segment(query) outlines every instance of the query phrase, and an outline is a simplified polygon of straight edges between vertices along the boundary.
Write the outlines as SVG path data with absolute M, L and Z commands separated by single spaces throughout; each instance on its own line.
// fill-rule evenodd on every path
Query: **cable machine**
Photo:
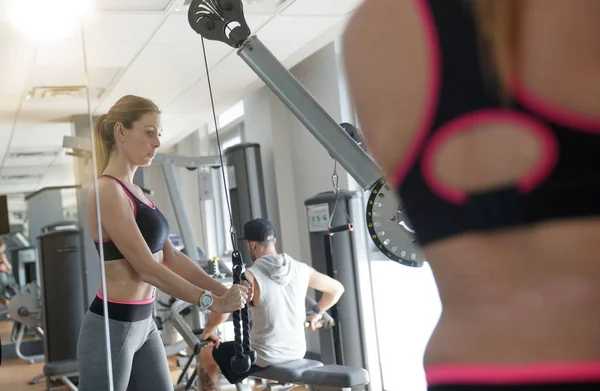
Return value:
M 425 260 L 408 221 L 403 214 L 401 203 L 391 188 L 381 176 L 381 170 L 362 147 L 357 136 L 360 132 L 350 124 L 338 124 L 255 35 L 252 35 L 244 16 L 242 0 L 192 0 L 188 12 L 188 21 L 192 29 L 204 38 L 222 42 L 237 50 L 237 54 L 259 77 L 327 150 L 330 154 L 355 180 L 366 191 L 370 191 L 370 197 L 366 207 L 366 219 L 370 235 L 378 250 L 390 259 L 406 266 L 420 267 Z

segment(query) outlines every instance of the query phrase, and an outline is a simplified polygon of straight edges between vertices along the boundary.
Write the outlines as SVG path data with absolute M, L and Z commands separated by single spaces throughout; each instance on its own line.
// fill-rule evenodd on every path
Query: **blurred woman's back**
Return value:
M 572 383 L 600 388 L 600 218 L 600 118 L 600 1 L 592 0 L 429 0 L 401 1 L 367 0 L 350 20 L 345 36 L 345 59 L 351 91 L 368 148 L 399 193 L 431 265 L 442 299 L 443 313 L 426 351 L 425 364 L 430 387 L 451 390 L 470 383 L 483 389 L 493 385 L 511 385 L 511 391 L 527 383 L 574 389 Z

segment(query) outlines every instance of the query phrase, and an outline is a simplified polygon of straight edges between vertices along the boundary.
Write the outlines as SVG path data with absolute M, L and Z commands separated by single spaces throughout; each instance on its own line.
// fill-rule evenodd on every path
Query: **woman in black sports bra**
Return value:
M 423 358 L 429 390 L 583 390 L 600 389 L 600 206 L 600 0 L 366 0 L 349 22 L 344 38 L 344 53 L 350 87 L 367 146 L 398 193 L 431 265 L 444 309 Z
M 89 228 L 105 266 L 106 286 L 114 390 L 172 390 L 173 385 L 164 347 L 152 315 L 156 287 L 169 295 L 217 312 L 229 313 L 243 307 L 252 293 L 248 286 L 235 285 L 229 289 L 213 279 L 185 255 L 176 249 L 168 238 L 169 228 L 167 221 L 160 211 L 132 181 L 136 168 L 150 165 L 160 145 L 160 111 L 152 101 L 136 96 L 124 96 L 113 105 L 108 113 L 96 119 L 94 133 L 97 171 L 100 176 L 89 194 L 87 215 Z M 96 296 L 85 316 L 78 341 L 79 391 L 108 390 L 106 342 L 104 336 L 104 306 L 101 285 Z M 98 230 L 97 206 L 99 206 L 101 231 Z

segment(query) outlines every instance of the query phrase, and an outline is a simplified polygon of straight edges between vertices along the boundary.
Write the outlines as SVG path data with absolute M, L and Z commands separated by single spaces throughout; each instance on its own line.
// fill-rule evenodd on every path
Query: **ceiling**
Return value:
M 0 129 L 0 194 L 9 194 L 10 210 L 21 209 L 24 194 L 48 186 L 73 185 L 75 181 L 72 157 L 66 155 L 62 145 L 63 136 L 74 134 L 70 116 L 89 113 L 85 91 L 86 79 L 83 44 L 84 42 L 93 115 L 105 113 L 118 98 L 126 94 L 142 95 L 155 101 L 163 112 L 163 146 L 168 148 L 211 119 L 210 103 L 200 37 L 188 25 L 186 0 L 95 0 L 95 11 L 84 24 L 84 30 L 58 42 L 41 44 L 28 41 L 15 30 L 3 11 L 9 0 L 0 0 Z M 339 33 L 349 15 L 362 0 L 244 0 L 246 19 L 252 31 L 288 69 L 334 39 Z M 228 45 L 213 41 L 206 41 L 206 52 L 217 113 L 228 108 L 262 85 L 259 79 Z M 47 87 L 75 87 L 67 93 L 56 93 L 56 89 L 47 92 Z

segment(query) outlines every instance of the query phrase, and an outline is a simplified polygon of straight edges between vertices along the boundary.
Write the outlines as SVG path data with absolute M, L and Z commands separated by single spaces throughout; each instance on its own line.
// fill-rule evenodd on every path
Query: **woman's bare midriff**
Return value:
M 108 300 L 123 302 L 128 302 L 145 300 L 149 299 L 155 295 L 155 287 L 143 281 L 140 276 L 127 260 L 121 259 L 104 262 L 106 275 L 107 295 Z M 162 251 L 157 253 L 153 256 L 156 262 L 162 262 Z M 102 294 L 102 289 L 99 285 L 98 293 Z
M 547 222 L 533 226 L 492 233 L 465 235 L 430 245 L 425 249 L 438 286 L 443 312 L 428 345 L 425 356 L 425 366 L 444 363 L 527 363 L 547 361 L 580 361 L 600 359 L 600 218 Z

